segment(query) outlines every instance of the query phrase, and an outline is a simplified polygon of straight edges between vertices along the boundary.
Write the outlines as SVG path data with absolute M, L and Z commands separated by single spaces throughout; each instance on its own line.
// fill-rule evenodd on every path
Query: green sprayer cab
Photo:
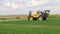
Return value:
M 46 20 L 49 16 L 50 10 L 43 10 L 45 11 L 41 13 L 42 15 L 42 20 Z
M 48 17 L 49 17 L 50 11 L 51 10 L 44 10 L 44 11 L 47 16 Z

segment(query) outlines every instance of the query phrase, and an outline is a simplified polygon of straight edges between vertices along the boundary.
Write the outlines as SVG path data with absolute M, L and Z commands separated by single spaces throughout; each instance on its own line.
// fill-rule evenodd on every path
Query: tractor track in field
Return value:
M 37 28 L 59 28 L 60 30 L 60 26 L 48 25 L 32 25 L 20 24 L 0 24 L 0 27 L 3 26 L 1 27 L 6 26 L 11 26 L 22 27 L 26 27 Z

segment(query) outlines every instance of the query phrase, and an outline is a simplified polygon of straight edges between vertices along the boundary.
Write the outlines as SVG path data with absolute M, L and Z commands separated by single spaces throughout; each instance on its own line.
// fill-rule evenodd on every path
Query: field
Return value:
M 22 20 L 0 20 L 0 34 L 60 34 L 60 18 L 49 18 L 48 20 L 44 21 L 34 21 Z

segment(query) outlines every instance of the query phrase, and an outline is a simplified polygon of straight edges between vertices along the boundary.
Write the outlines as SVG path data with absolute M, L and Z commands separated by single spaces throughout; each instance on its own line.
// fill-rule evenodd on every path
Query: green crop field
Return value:
M 22 20 L 0 20 L 0 34 L 60 34 L 60 18 L 49 18 L 48 20 L 44 21 L 34 21 Z

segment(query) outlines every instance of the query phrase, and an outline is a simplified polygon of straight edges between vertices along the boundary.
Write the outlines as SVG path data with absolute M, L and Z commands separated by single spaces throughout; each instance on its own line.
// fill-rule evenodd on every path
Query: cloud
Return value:
M 7 2 L 9 3 L 5 3 L 4 6 L 9 7 L 7 8 L 15 9 L 19 8 L 19 4 L 17 4 L 14 2 Z
M 34 0 L 32 0 L 28 2 L 27 3 L 26 5 L 29 7 L 32 6 L 42 6 L 47 4 L 52 0 L 38 0 L 40 1 Z
M 58 3 L 60 3 L 60 0 L 53 0 L 53 2 Z
M 5 12 L 6 10 L 7 12 L 10 11 L 9 13 L 12 12 L 10 13 L 14 12 L 18 12 L 20 15 L 20 13 L 28 12 L 29 10 L 33 10 L 37 9 L 35 10 L 43 10 L 47 9 L 51 10 L 51 13 L 60 13 L 59 10 L 60 12 L 60 5 L 59 7 L 60 3 L 60 0 L 1 0 L 0 2 L 0 6 L 4 6 L 0 8 L 0 12 L 1 10 Z M 17 9 L 17 10 L 16 11 L 16 9 Z M 21 12 L 21 11 L 22 11 L 23 12 Z M 35 8 L 35 9 L 34 9 L 34 8 Z
M 17 0 L 21 3 L 24 1 L 22 0 Z
M 60 14 L 60 6 L 48 6 L 47 9 L 51 10 L 51 14 Z

